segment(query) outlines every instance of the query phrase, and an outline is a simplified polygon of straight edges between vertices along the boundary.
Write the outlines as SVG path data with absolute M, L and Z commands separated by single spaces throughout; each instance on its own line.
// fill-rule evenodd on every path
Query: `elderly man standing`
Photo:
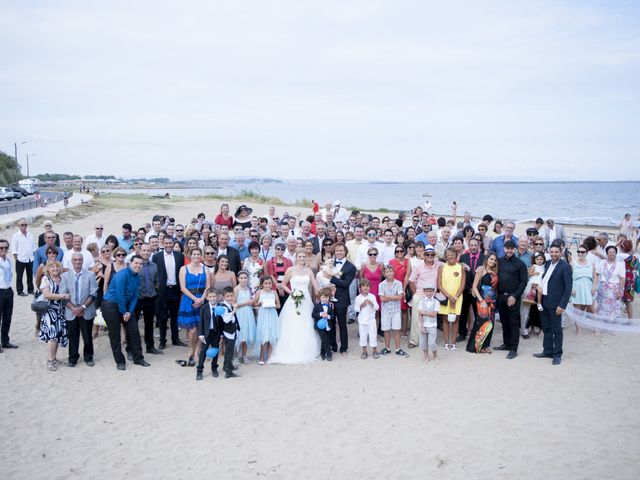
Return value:
M 528 275 L 527 268 L 523 262 L 515 256 L 516 248 L 515 241 L 507 240 L 504 244 L 504 257 L 498 259 L 498 291 L 497 306 L 503 330 L 503 344 L 493 350 L 508 350 L 507 359 L 513 359 L 517 357 L 520 333 L 520 314 L 521 298 L 528 281 Z
M 103 232 L 104 232 L 104 226 L 101 222 L 94 225 L 94 233 L 87 236 L 84 241 L 83 246 L 84 250 L 90 243 L 96 243 L 99 250 L 103 247 L 106 241 L 106 237 Z
M 556 239 L 562 240 L 565 246 L 567 244 L 567 240 L 565 231 L 563 226 L 555 224 L 554 219 L 549 219 L 546 221 L 547 227 L 544 233 L 545 241 L 545 245 L 548 249 Z
M 71 259 L 72 269 L 62 274 L 60 290 L 60 294 L 69 294 L 70 298 L 65 307 L 65 314 L 66 324 L 69 340 L 69 350 L 68 367 L 75 367 L 79 359 L 79 340 L 81 335 L 83 340 L 83 357 L 86 365 L 91 367 L 95 365 L 93 358 L 94 354 L 92 335 L 93 320 L 96 312 L 94 303 L 97 296 L 98 287 L 96 278 L 94 273 L 83 268 L 84 257 L 80 252 L 74 252 Z
M 72 250 L 66 252 L 63 257 L 62 264 L 64 269 L 69 270 L 72 268 L 72 257 L 74 253 L 80 253 L 83 257 L 83 269 L 89 270 L 95 265 L 95 261 L 91 253 L 87 250 L 82 247 L 83 243 L 83 238 L 79 235 L 73 235 Z
M 126 361 L 121 349 L 121 325 L 126 329 L 128 341 L 132 351 L 134 364 L 146 367 L 151 366 L 144 359 L 138 325 L 134 315 L 138 297 L 140 280 L 139 274 L 145 261 L 138 255 L 134 255 L 131 259 L 129 265 L 118 272 L 112 279 L 103 300 L 102 309 L 105 321 L 107 323 L 111 347 L 118 370 L 126 370 Z
M 28 296 L 24 291 L 22 279 L 26 270 L 26 281 L 28 294 L 34 294 L 33 279 L 33 267 L 34 253 L 36 249 L 33 235 L 27 230 L 28 224 L 26 218 L 22 218 L 18 222 L 19 231 L 14 234 L 11 241 L 11 251 L 14 257 L 16 273 L 16 288 L 18 296 Z
M 45 245 L 45 238 L 48 233 L 53 232 L 53 224 L 50 220 L 46 220 L 43 224 L 45 231 L 38 236 L 38 247 L 41 247 Z M 55 238 L 55 246 L 58 247 L 60 246 L 60 239 L 58 234 L 54 232 Z M 33 269 L 36 270 L 36 268 Z
M 518 237 L 514 235 L 515 226 L 514 222 L 509 221 L 504 224 L 504 233 L 498 236 L 494 239 L 491 247 L 498 257 L 501 258 L 505 256 L 505 245 L 507 241 L 512 241 L 516 246 L 518 241 Z

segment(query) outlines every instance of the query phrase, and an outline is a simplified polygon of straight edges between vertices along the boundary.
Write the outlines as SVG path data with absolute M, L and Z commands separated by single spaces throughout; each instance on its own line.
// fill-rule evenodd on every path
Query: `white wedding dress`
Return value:
M 279 316 L 280 324 L 280 335 L 271 357 L 270 363 L 287 364 L 302 364 L 314 362 L 318 359 L 320 352 L 320 339 L 314 328 L 314 322 L 312 316 L 313 305 L 309 288 L 310 280 L 309 276 L 293 275 L 290 280 L 292 291 L 297 289 L 303 292 L 304 298 L 297 309 L 294 301 L 290 296 L 285 303 Z

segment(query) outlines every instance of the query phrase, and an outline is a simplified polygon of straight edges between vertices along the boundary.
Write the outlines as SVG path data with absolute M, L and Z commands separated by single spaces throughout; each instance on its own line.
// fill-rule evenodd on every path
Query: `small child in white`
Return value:
M 439 301 L 434 297 L 435 291 L 435 285 L 426 285 L 423 290 L 425 296 L 419 303 L 418 308 L 418 312 L 420 316 L 420 328 L 419 347 L 424 351 L 425 361 L 429 363 L 429 356 L 428 352 L 431 351 L 433 356 L 433 360 L 437 362 L 437 347 L 436 343 L 437 337 L 437 317 L 440 307 Z
M 361 356 L 362 359 L 366 359 L 368 355 L 367 345 L 372 347 L 372 355 L 374 359 L 380 358 L 377 349 L 377 334 L 376 311 L 380 310 L 374 295 L 370 293 L 370 282 L 365 278 L 360 281 L 360 294 L 356 297 L 354 309 L 358 313 L 359 335 L 359 343 L 363 350 Z
M 330 300 L 334 302 L 338 300 L 335 298 L 336 286 L 330 282 L 330 278 L 328 278 L 323 274 L 327 273 L 331 277 L 338 275 L 339 270 L 335 266 L 334 259 L 329 257 L 324 262 L 316 276 L 316 279 L 318 283 L 319 289 L 325 288 L 329 288 L 331 292 L 331 296 Z

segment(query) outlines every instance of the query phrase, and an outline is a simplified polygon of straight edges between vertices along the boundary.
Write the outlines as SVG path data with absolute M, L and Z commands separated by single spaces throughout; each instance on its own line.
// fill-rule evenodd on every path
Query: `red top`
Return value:
M 231 230 L 233 226 L 233 218 L 230 214 L 226 220 L 221 213 L 216 216 L 215 220 L 215 224 L 220 225 L 227 225 Z

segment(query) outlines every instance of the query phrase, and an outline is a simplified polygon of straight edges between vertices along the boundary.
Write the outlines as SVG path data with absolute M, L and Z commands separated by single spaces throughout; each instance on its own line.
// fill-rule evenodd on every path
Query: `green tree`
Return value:
M 8 155 L 0 150 L 0 185 L 8 185 L 14 183 L 23 178 L 21 172 L 21 168 L 19 164 L 14 157 Z

